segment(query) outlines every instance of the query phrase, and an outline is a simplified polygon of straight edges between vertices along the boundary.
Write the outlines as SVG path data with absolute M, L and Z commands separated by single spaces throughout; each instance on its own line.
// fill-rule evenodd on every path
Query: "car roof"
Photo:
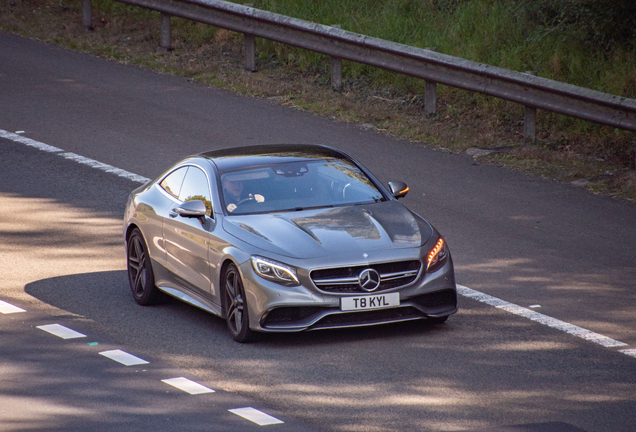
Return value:
M 275 164 L 289 162 L 300 162 L 315 159 L 343 158 L 350 159 L 347 155 L 335 149 L 325 146 L 297 144 L 277 144 L 273 145 L 264 145 L 240 147 L 211 151 L 203 153 L 199 155 L 212 161 L 216 164 L 219 170 L 223 171 L 262 165 L 269 164 Z

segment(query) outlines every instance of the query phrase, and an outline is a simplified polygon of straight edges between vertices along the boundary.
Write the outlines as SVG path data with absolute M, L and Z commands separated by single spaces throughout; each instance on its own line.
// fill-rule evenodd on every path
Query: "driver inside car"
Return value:
M 265 200 L 263 196 L 259 194 L 244 194 L 244 185 L 242 181 L 236 180 L 231 180 L 224 178 L 222 182 L 224 193 L 224 197 L 228 212 L 233 212 L 240 203 L 251 200 L 261 203 Z

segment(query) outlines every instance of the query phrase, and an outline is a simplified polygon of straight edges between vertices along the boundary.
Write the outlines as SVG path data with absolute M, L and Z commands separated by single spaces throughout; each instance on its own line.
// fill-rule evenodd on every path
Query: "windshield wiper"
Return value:
M 385 200 L 381 198 L 373 198 L 373 201 L 364 201 L 351 204 L 350 205 L 360 206 L 361 205 L 365 205 L 382 202 Z
M 317 209 L 324 208 L 331 208 L 336 207 L 333 205 L 321 205 L 317 206 L 300 207 L 302 206 L 295 207 L 287 210 L 280 210 L 283 211 L 300 211 Z

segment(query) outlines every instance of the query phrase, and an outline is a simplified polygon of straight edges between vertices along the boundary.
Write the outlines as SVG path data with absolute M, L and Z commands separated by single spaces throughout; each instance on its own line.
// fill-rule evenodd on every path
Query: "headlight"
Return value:
M 443 239 L 444 238 L 440 238 L 433 249 L 432 248 L 427 257 L 427 271 L 434 271 L 443 265 L 446 260 L 448 256 L 448 249 Z
M 284 285 L 293 286 L 300 285 L 295 268 L 279 262 L 258 256 L 252 256 L 251 261 L 253 268 L 258 275 L 264 278 Z

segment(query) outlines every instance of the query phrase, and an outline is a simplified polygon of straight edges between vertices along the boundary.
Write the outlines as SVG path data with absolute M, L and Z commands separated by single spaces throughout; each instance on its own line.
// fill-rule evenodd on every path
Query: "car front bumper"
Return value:
M 287 287 L 262 279 L 252 269 L 249 260 L 241 265 L 247 300 L 249 307 L 250 327 L 254 330 L 264 332 L 294 332 L 333 328 L 356 327 L 425 319 L 438 319 L 457 313 L 457 296 L 452 259 L 449 254 L 448 259 L 440 269 L 429 273 L 422 269 L 416 279 L 410 284 L 397 288 L 384 290 L 380 292 L 330 293 L 319 290 L 310 279 L 308 273 L 299 272 L 300 286 Z M 398 292 L 400 300 L 398 306 L 351 311 L 342 311 L 341 306 L 341 299 L 345 297 L 379 296 Z

